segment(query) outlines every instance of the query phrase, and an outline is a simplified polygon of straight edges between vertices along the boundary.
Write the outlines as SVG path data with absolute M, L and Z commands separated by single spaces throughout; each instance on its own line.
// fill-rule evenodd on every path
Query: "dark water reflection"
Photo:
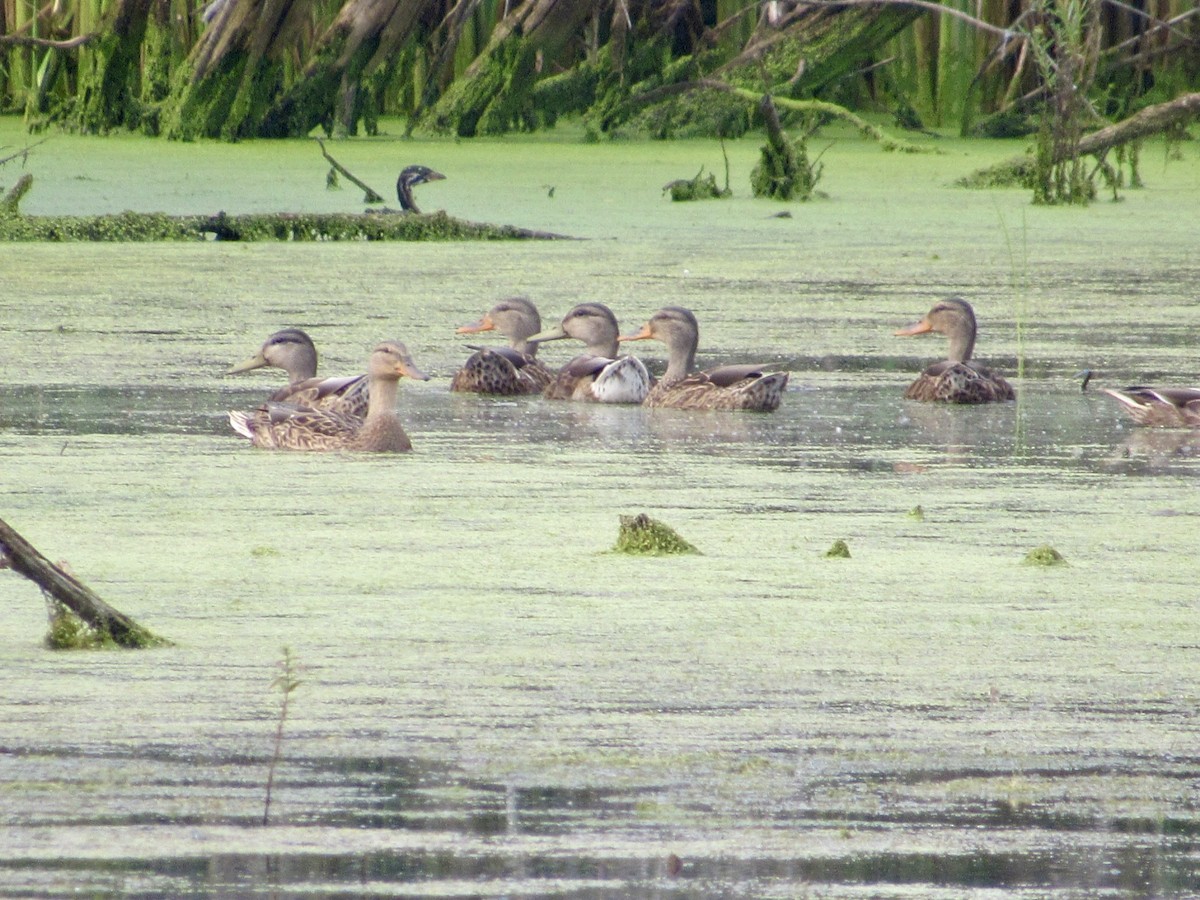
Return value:
M 245 897 L 720 897 L 724 896 L 961 897 L 982 889 L 1028 896 L 1185 896 L 1200 893 L 1200 842 L 1194 817 L 1090 815 L 1077 803 L 1064 813 L 1048 803 L 937 800 L 879 805 L 887 812 L 867 812 L 860 803 L 810 802 L 798 793 L 746 814 L 728 829 L 717 812 L 692 799 L 660 817 L 652 808 L 668 788 L 649 782 L 606 791 L 541 785 L 527 772 L 518 784 L 479 783 L 430 756 L 289 759 L 280 775 L 271 827 L 260 827 L 263 760 L 237 757 L 195 760 L 171 754 L 89 759 L 86 753 L 57 757 L 0 747 L 9 798 L 0 802 L 0 843 L 7 833 L 13 844 L 0 852 L 0 896 Z M 807 468 L 847 472 L 917 472 L 948 466 L 984 469 L 997 478 L 1043 485 L 1101 473 L 1131 475 L 1194 474 L 1200 434 L 1128 428 L 1108 398 L 1063 379 L 1028 379 L 1018 403 L 966 410 L 908 403 L 898 396 L 905 379 L 882 368 L 852 379 L 811 371 L 798 373 L 778 414 L 707 414 L 452 396 L 440 385 L 404 387 L 399 406 L 419 453 L 450 460 L 481 457 L 531 463 L 563 446 L 601 454 L 616 450 L 652 462 L 689 454 L 778 470 Z M 6 387 L 0 395 L 0 434 L 62 437 L 63 447 L 100 435 L 163 435 L 209 439 L 206 452 L 251 453 L 229 432 L 223 411 L 259 403 L 262 389 L 197 386 L 50 387 Z M 21 785 L 61 784 L 64 771 L 84 760 L 120 774 L 118 797 L 80 797 L 57 789 L 47 798 Z M 1001 772 L 924 771 L 856 773 L 881 798 L 893 789 L 963 778 L 996 779 Z M 1200 762 L 1149 760 L 1136 772 L 1194 785 Z M 1089 773 L 1025 770 L 1025 777 L 1070 778 Z M 197 813 L 197 795 L 220 799 Z M 1098 770 L 1095 777 L 1121 777 L 1122 771 Z M 886 720 L 888 709 L 866 710 Z
M 565 443 L 635 451 L 647 455 L 677 450 L 704 455 L 730 455 L 750 463 L 871 471 L 946 462 L 982 467 L 1009 467 L 1156 474 L 1177 469 L 1189 471 L 1200 453 L 1200 431 L 1141 429 L 1125 422 L 1115 403 L 1097 391 L 1082 392 L 1068 379 L 1026 381 L 1018 403 L 969 408 L 911 403 L 897 396 L 903 377 L 863 384 L 848 380 L 807 384 L 802 374 L 795 377 L 783 407 L 774 415 L 688 412 L 545 402 L 539 398 L 491 399 L 447 394 L 444 385 L 406 387 L 400 402 L 402 418 L 419 449 L 433 449 L 442 454 L 460 448 L 548 446 Z M 0 390 L 0 431 L 62 435 L 65 440 L 82 435 L 172 434 L 226 436 L 236 446 L 224 412 L 261 403 L 262 390 L 132 385 L 116 386 L 9 386 Z
M 292 761 L 277 786 L 280 811 L 266 829 L 243 816 L 148 816 L 133 808 L 124 816 L 91 823 L 91 840 L 109 847 L 105 854 L 61 855 L 54 843 L 76 819 L 31 812 L 39 835 L 0 856 L 0 896 L 241 897 L 524 897 L 901 896 L 961 896 L 980 888 L 1044 896 L 1185 896 L 1200 891 L 1200 837 L 1195 821 L 1087 818 L 1001 803 L 897 815 L 856 816 L 802 805 L 762 822 L 760 841 L 728 843 L 717 823 L 686 828 L 664 830 L 639 819 L 638 804 L 657 790 L 652 784 L 621 791 L 483 784 L 425 758 L 342 758 Z M 143 797 L 173 783 L 176 791 L 259 789 L 262 760 L 226 759 L 185 760 L 163 755 L 155 759 L 109 757 L 109 764 L 143 766 Z M 900 827 L 924 850 L 903 849 L 885 834 Z M 16 756 L 30 774 L 55 760 Z M 249 780 L 210 780 L 213 769 L 243 773 Z

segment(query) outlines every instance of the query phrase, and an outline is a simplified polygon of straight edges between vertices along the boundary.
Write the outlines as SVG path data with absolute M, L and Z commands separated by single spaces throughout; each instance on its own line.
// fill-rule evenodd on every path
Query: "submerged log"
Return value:
M 385 213 L 341 214 L 277 213 L 265 214 L 172 216 L 162 213 L 125 212 L 98 216 L 0 216 L 0 242 L 62 241 L 123 242 L 216 240 L 227 241 L 445 241 L 490 240 L 541 240 L 572 239 L 565 235 L 513 226 L 472 222 L 452 217 L 443 212 L 424 214 Z
M 166 640 L 158 637 L 105 602 L 89 588 L 59 566 L 52 563 L 10 526 L 0 518 L 0 568 L 9 568 L 35 582 L 46 595 L 67 608 L 98 633 L 110 637 L 115 644 L 128 648 L 143 648 L 170 644 Z

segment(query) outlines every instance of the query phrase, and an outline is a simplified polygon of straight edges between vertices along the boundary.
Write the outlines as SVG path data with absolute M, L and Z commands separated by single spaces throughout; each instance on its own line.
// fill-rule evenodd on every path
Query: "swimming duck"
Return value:
M 778 408 L 789 377 L 787 372 L 766 373 L 760 365 L 726 365 L 695 372 L 695 355 L 699 338 L 698 321 L 689 309 L 669 305 L 657 311 L 636 334 L 619 338 L 620 342 L 651 339 L 662 341 L 668 348 L 668 366 L 666 372 L 650 391 L 643 405 L 651 407 L 702 410 L 706 409 L 772 411 Z
M 306 332 L 295 327 L 276 332 L 267 338 L 258 353 L 228 370 L 226 376 L 264 367 L 282 368 L 288 374 L 289 384 L 270 395 L 268 401 L 337 411 L 360 417 L 365 416 L 368 403 L 368 380 L 366 375 L 320 379 L 316 377 L 318 357 L 314 343 Z
M 574 358 L 561 369 L 543 394 L 548 399 L 577 400 L 610 403 L 641 404 L 649 393 L 652 379 L 641 361 L 632 356 L 617 358 L 619 329 L 615 316 L 606 305 L 598 303 L 579 304 L 568 312 L 559 325 L 531 336 L 526 340 L 537 343 L 568 338 L 583 341 L 586 345 L 585 353 Z
M 428 376 L 416 367 L 403 344 L 395 341 L 384 341 L 374 349 L 368 364 L 369 402 L 365 418 L 335 410 L 313 408 L 272 401 L 251 412 L 230 412 L 229 421 L 235 431 L 251 440 L 254 445 L 267 449 L 314 451 L 349 450 L 385 452 L 409 451 L 412 446 L 394 411 L 399 377 L 406 376 L 420 380 L 429 380 Z
M 443 180 L 447 177 L 423 165 L 411 165 L 401 171 L 397 183 L 397 194 L 402 211 L 421 214 L 413 198 L 412 188 L 420 184 L 438 180 Z
M 1156 427 L 1200 427 L 1200 388 L 1156 388 L 1141 386 L 1134 386 L 1121 389 L 1104 389 L 1104 392 L 1121 403 L 1124 410 L 1134 421 L 1141 425 Z
M 1014 390 L 1004 378 L 970 361 L 976 336 L 976 322 L 972 306 L 961 298 L 951 298 L 937 302 L 921 320 L 894 333 L 900 337 L 928 332 L 938 332 L 946 335 L 951 342 L 947 359 L 929 366 L 906 390 L 905 397 L 913 400 L 972 404 L 1015 399 Z
M 471 356 L 456 374 L 451 384 L 450 391 L 503 395 L 541 393 L 554 378 L 553 373 L 536 358 L 537 344 L 528 342 L 528 338 L 541 330 L 541 320 L 535 305 L 525 297 L 512 297 L 499 301 L 477 322 L 457 328 L 456 334 L 472 334 L 495 330 L 509 338 L 510 347 L 481 348 Z

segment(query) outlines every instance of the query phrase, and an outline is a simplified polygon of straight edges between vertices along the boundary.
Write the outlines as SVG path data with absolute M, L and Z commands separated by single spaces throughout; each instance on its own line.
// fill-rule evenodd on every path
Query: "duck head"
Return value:
M 537 347 L 536 343 L 530 343 L 529 338 L 541 332 L 541 320 L 537 309 L 531 301 L 523 297 L 510 297 L 498 302 L 479 321 L 457 328 L 456 334 L 471 334 L 494 330 L 509 338 L 511 347 L 523 353 L 535 355 Z
M 407 212 L 421 213 L 413 198 L 412 189 L 417 185 L 438 180 L 444 180 L 446 176 L 423 165 L 412 165 L 403 169 L 398 178 L 397 185 L 397 196 L 402 209 Z
M 950 298 L 936 302 L 922 319 L 895 332 L 896 336 L 908 336 L 930 332 L 945 334 L 950 340 L 950 347 L 947 359 L 954 362 L 967 362 L 971 357 L 976 335 L 976 321 L 972 307 L 968 302 L 960 298 Z
M 289 376 L 289 381 L 293 382 L 315 377 L 318 364 L 317 351 L 310 337 L 301 329 L 289 328 L 274 333 L 265 341 L 258 353 L 229 369 L 225 374 L 229 375 L 264 367 L 276 367 L 285 370 Z
M 572 339 L 585 342 L 587 354 L 613 359 L 617 357 L 619 330 L 616 317 L 608 307 L 599 303 L 584 303 L 576 306 L 566 314 L 558 325 L 530 336 L 527 340 L 534 344 L 553 340 Z
M 668 368 L 663 377 L 669 381 L 684 377 L 695 368 L 695 355 L 699 338 L 698 322 L 694 314 L 686 308 L 675 306 L 663 307 L 652 315 L 636 334 L 618 337 L 620 342 L 652 339 L 663 342 L 668 348 Z

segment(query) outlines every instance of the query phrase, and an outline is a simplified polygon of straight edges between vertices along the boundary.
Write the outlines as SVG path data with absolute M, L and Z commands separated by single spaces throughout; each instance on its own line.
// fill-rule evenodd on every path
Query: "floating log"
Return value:
M 165 241 L 410 241 L 563 240 L 569 236 L 513 226 L 478 223 L 454 218 L 441 211 L 427 214 L 377 213 L 347 214 L 283 213 L 228 215 L 222 212 L 214 216 L 199 215 L 183 216 L 129 211 L 99 216 L 32 216 L 16 214 L 0 215 L 0 242 L 65 241 L 120 242 Z
M 88 587 L 57 565 L 52 563 L 4 521 L 0 518 L 0 568 L 10 568 L 36 583 L 47 596 L 63 605 L 99 634 L 110 637 L 115 644 L 128 648 L 142 648 L 167 645 L 171 642 L 158 637 L 105 602 Z

